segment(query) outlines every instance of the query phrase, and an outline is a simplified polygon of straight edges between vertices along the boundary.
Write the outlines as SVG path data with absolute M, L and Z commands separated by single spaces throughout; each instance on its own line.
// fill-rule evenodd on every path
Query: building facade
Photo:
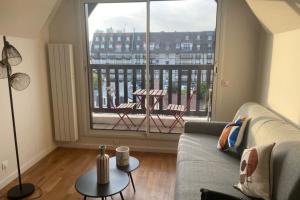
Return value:
M 150 35 L 150 63 L 154 65 L 180 65 L 184 64 L 197 65 L 212 65 L 214 60 L 215 31 L 204 31 L 202 32 L 152 32 Z M 137 32 L 123 33 L 125 32 L 103 32 L 99 31 L 94 33 L 90 51 L 90 60 L 91 64 L 107 64 L 124 65 L 128 64 L 133 65 L 142 65 L 146 63 L 146 59 L 145 55 L 146 49 L 146 37 L 145 33 Z

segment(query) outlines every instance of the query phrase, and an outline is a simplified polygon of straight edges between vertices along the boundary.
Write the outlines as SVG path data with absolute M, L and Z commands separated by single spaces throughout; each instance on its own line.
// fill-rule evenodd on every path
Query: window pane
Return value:
M 138 89 L 145 88 L 145 57 L 146 42 L 145 38 L 146 22 L 146 3 L 133 2 L 129 3 L 89 3 L 85 4 L 88 18 L 87 22 L 89 43 L 90 67 L 92 88 L 91 97 L 93 103 L 91 105 L 94 127 L 100 129 L 112 129 L 119 117 L 116 113 L 116 107 L 133 102 L 139 103 L 139 99 L 132 93 Z M 145 113 L 145 109 L 142 109 L 142 106 L 139 106 L 131 111 L 129 115 L 137 125 L 140 119 L 135 117 L 137 113 Z M 114 128 L 122 130 L 127 129 L 126 124 L 123 121 Z M 112 94 L 107 92 L 108 86 L 112 90 Z M 131 126 L 135 131 L 137 127 Z M 142 126 L 141 131 L 146 130 Z M 129 120 L 129 125 L 132 125 Z

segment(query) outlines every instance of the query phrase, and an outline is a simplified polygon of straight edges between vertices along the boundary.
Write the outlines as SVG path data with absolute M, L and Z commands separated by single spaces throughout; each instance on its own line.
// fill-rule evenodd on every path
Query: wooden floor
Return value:
M 26 172 L 24 173 L 23 178 L 24 182 L 30 182 L 35 184 L 38 189 L 33 195 L 26 199 L 35 199 L 40 196 L 38 199 L 49 200 L 69 200 L 84 199 L 75 190 L 74 185 L 77 178 L 86 171 L 95 167 L 95 159 L 97 155 L 97 150 L 73 149 L 58 148 Z M 137 191 L 134 193 L 131 183 L 123 192 L 125 200 L 173 200 L 174 196 L 176 163 L 176 154 L 149 153 L 131 152 L 131 154 L 140 160 L 140 168 L 133 172 L 133 177 Z M 7 199 L 4 196 L 6 192 L 17 181 L 15 181 L 0 191 L 0 199 Z M 119 195 L 112 196 L 112 199 L 117 200 L 121 199 Z M 113 151 L 108 153 L 113 156 Z

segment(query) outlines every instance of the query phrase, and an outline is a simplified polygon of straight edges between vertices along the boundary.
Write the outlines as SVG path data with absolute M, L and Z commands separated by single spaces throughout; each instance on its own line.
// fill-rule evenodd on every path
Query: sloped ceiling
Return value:
M 0 34 L 20 37 L 35 38 L 40 32 L 47 21 L 52 11 L 57 5 L 59 0 L 0 0 Z
M 285 32 L 293 30 L 300 28 L 300 0 L 246 0 L 249 6 L 257 17 L 264 27 L 266 29 L 273 34 Z

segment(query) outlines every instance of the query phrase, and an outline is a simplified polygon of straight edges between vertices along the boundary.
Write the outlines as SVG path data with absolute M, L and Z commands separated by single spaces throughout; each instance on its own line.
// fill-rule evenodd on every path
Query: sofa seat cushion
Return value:
M 215 191 L 238 197 L 243 197 L 243 194 L 237 190 L 233 188 L 233 184 L 240 178 L 238 173 L 239 169 L 239 165 L 236 163 L 229 164 L 231 163 L 208 161 L 196 161 L 183 161 L 177 164 L 177 171 L 180 173 L 177 173 L 176 188 L 176 200 L 195 200 L 200 199 L 200 188 L 206 188 Z
M 204 188 L 224 193 L 238 197 L 244 197 L 241 193 L 232 187 L 239 179 L 239 166 L 240 160 L 235 153 L 234 156 L 227 153 L 219 151 L 216 147 L 218 139 L 218 136 L 209 135 L 207 134 L 186 133 L 181 135 L 178 148 L 177 167 L 176 194 L 176 200 L 191 200 L 200 199 L 200 189 Z
M 196 133 L 185 133 L 181 135 L 178 146 L 177 162 L 186 161 L 196 160 L 201 161 L 216 161 L 220 162 L 233 163 L 233 162 L 239 165 L 240 154 L 235 154 L 233 151 L 223 152 L 217 149 L 218 138 L 220 138 L 218 136 Z M 237 175 L 238 173 L 240 171 L 237 171 Z

